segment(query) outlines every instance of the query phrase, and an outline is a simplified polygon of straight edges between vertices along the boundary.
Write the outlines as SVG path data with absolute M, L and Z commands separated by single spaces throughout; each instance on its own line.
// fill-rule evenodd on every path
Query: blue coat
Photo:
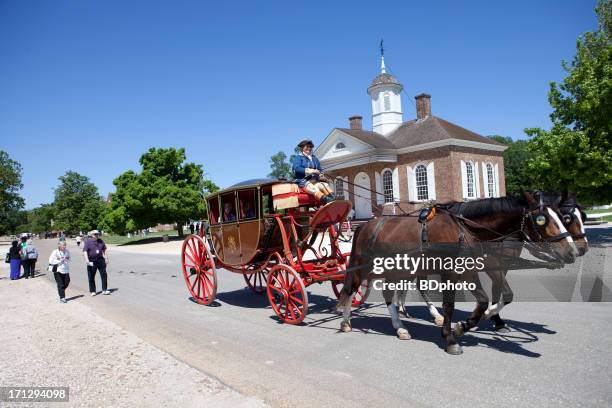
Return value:
M 317 179 L 318 177 L 316 174 L 306 175 L 304 171 L 308 168 L 316 169 L 322 171 L 321 165 L 319 160 L 315 155 L 311 155 L 312 161 L 302 154 L 299 154 L 294 157 L 292 164 L 292 168 L 294 172 L 295 182 L 302 188 L 306 183 L 308 181 L 314 178 Z

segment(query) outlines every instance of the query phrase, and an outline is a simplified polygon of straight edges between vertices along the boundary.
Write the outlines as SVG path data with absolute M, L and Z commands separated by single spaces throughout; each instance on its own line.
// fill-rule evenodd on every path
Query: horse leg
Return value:
M 399 313 L 403 314 L 405 318 L 410 318 L 409 314 L 406 308 L 405 302 L 407 295 L 407 290 L 403 290 L 401 291 L 397 291 L 397 306 L 399 310 Z
M 492 281 L 492 304 L 499 303 L 502 298 L 502 291 L 504 295 L 504 298 L 510 300 L 508 303 L 512 300 L 513 294 L 511 289 L 506 279 L 507 271 L 486 271 Z M 494 331 L 502 333 L 506 333 L 510 331 L 505 322 L 499 314 L 493 314 L 490 318 L 494 324 Z
M 469 280 L 477 286 L 472 292 L 478 302 L 474 310 L 465 322 L 458 322 L 455 327 L 455 333 L 459 336 L 464 334 L 476 326 L 482 318 L 488 307 L 489 301 L 488 297 L 482 286 L 481 282 L 478 276 L 478 272 L 473 273 L 464 274 L 466 282 Z
M 454 355 L 458 355 L 463 353 L 462 349 L 455 337 L 451 328 L 452 321 L 455 303 L 455 290 L 443 290 L 443 304 L 442 302 L 444 320 L 441 332 L 443 338 L 446 342 L 445 351 L 449 354 Z
M 350 323 L 351 307 L 353 300 L 355 294 L 353 293 L 349 295 L 348 302 L 348 306 L 344 306 L 343 313 L 342 312 L 343 317 L 340 328 L 342 332 L 349 332 L 353 329 Z
M 424 291 L 419 288 L 419 291 L 422 297 L 425 301 L 427 305 L 428 310 L 431 316 L 434 320 L 435 325 L 438 327 L 442 327 L 444 321 L 444 317 L 439 313 L 436 307 L 431 300 L 428 292 Z M 420 278 L 417 282 L 417 287 L 420 287 L 419 283 Z
M 411 338 L 409 333 L 403 324 L 401 320 L 396 306 L 393 302 L 394 291 L 383 290 L 383 294 L 392 322 L 393 327 L 396 331 L 398 338 L 402 340 L 407 340 Z

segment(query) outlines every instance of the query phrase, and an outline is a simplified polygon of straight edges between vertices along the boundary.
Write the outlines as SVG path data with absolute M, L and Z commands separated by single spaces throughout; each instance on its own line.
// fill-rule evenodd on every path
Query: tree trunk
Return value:
M 184 238 L 183 227 L 183 222 L 179 221 L 177 221 L 177 226 L 178 236 L 182 238 L 183 236 Z

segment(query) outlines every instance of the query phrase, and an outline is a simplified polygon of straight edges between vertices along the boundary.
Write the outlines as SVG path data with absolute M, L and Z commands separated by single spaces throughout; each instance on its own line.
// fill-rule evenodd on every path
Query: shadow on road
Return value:
M 84 295 L 80 294 L 82 295 L 77 295 L 67 298 L 66 297 L 66 301 L 70 301 L 75 300 L 79 298 L 84 297 Z

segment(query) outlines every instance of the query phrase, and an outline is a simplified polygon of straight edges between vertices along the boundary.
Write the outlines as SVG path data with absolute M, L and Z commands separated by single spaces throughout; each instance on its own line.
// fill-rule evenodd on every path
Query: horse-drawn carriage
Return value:
M 348 263 L 349 254 L 341 251 L 335 226 L 345 220 L 351 209 L 351 202 L 343 200 L 336 200 L 324 205 L 300 190 L 296 184 L 280 180 L 261 179 L 246 181 L 208 196 L 207 201 L 209 227 L 206 234 L 202 229 L 199 235 L 188 235 L 184 241 L 182 248 L 182 265 L 184 277 L 189 291 L 196 302 L 207 305 L 214 301 L 217 289 L 217 267 L 243 274 L 247 285 L 254 293 L 266 293 L 273 310 L 283 322 L 294 324 L 301 323 L 308 311 L 308 295 L 306 289 L 309 285 L 330 281 L 335 295 L 339 296 Z M 368 286 L 364 284 L 353 302 L 354 307 L 366 300 Z

